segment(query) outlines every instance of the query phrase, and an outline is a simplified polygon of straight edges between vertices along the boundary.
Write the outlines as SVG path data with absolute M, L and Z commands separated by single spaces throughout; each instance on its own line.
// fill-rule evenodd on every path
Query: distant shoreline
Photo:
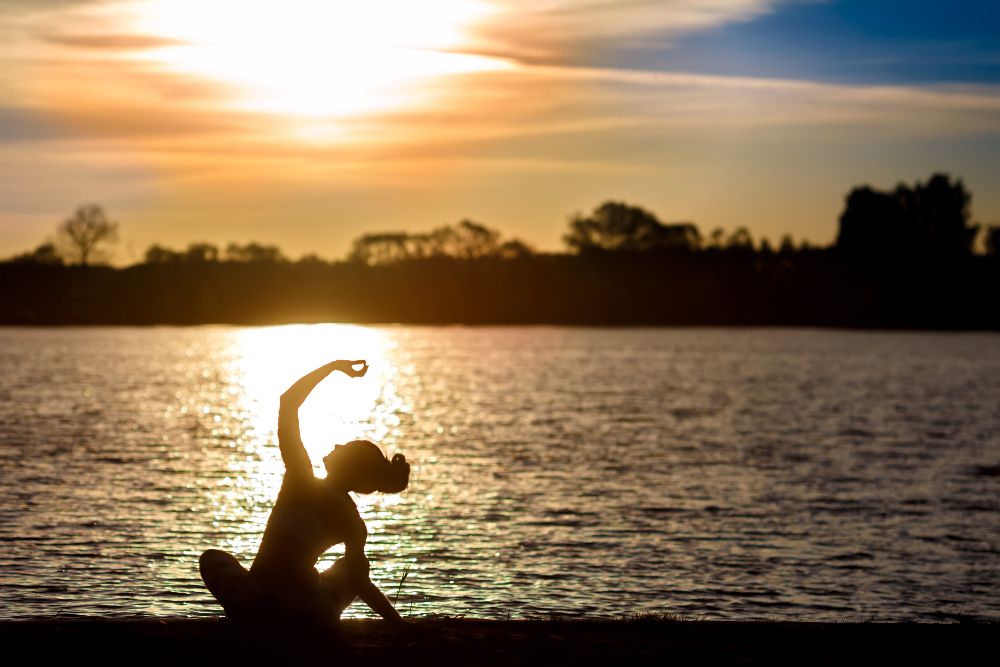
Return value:
M 976 256 L 950 262 L 891 266 L 879 271 L 860 268 L 843 259 L 835 249 L 808 249 L 789 254 L 736 250 L 591 253 L 587 255 L 534 255 L 515 258 L 429 258 L 376 266 L 347 262 L 331 264 L 212 261 L 183 264 L 142 264 L 126 268 L 0 263 L 0 325 L 274 325 L 329 322 L 364 324 L 739 327 L 785 327 L 951 331 L 1000 331 L 1000 310 L 992 306 L 1000 289 L 1000 259 Z
M 230 328 L 254 328 L 258 327 L 330 325 L 369 327 L 422 327 L 483 329 L 494 328 L 556 328 L 579 329 L 657 329 L 680 330 L 698 329 L 727 330 L 804 330 L 884 333 L 917 333 L 1000 334 L 1000 329 L 974 328 L 880 327 L 821 325 L 749 325 L 729 324 L 725 325 L 701 324 L 662 325 L 656 324 L 570 324 L 541 322 L 531 323 L 476 323 L 454 322 L 438 323 L 404 322 L 304 321 L 253 324 L 225 322 L 205 322 L 189 324 L 162 323 L 144 324 L 110 324 L 92 323 L 42 324 L 10 324 L 0 323 L 0 329 L 85 329 L 118 328 L 156 329 L 211 327 Z
M 341 638 L 317 638 L 272 627 L 245 633 L 221 620 L 159 619 L 128 620 L 86 619 L 0 622 L 0 638 L 8 655 L 33 656 L 43 660 L 79 658 L 130 660 L 137 664 L 240 664 L 232 660 L 249 660 L 253 665 L 272 659 L 344 659 L 349 664 L 451 665 L 660 664 L 730 664 L 741 661 L 762 664 L 973 664 L 993 651 L 1000 636 L 1000 622 L 977 623 L 968 617 L 954 623 L 827 623 L 648 620 L 530 620 L 416 619 L 402 634 L 391 629 L 385 621 L 351 620 L 341 622 Z

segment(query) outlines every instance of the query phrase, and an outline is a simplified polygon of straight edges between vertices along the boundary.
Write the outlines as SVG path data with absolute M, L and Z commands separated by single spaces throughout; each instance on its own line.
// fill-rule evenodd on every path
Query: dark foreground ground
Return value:
M 133 664 L 141 665 L 240 664 L 419 665 L 720 665 L 737 664 L 853 665 L 860 664 L 908 665 L 923 664 L 954 665 L 996 664 L 1000 623 L 964 623 L 945 624 L 726 622 L 696 621 L 500 621 L 449 619 L 417 620 L 404 632 L 393 631 L 383 621 L 344 621 L 340 637 L 301 636 L 273 628 L 250 630 L 235 628 L 222 620 L 72 620 L 0 622 L 0 638 L 5 664 Z

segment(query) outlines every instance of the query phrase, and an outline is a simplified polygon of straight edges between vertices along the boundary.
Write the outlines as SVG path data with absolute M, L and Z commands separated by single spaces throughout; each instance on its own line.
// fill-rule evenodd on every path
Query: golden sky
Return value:
M 327 258 L 343 257 L 354 237 L 373 231 L 420 231 L 469 217 L 544 250 L 560 249 L 567 216 L 613 198 L 644 206 L 666 221 L 693 221 L 702 231 L 743 226 L 776 242 L 785 233 L 820 244 L 833 241 L 845 193 L 860 182 L 886 188 L 942 170 L 963 178 L 974 195 L 973 216 L 981 222 L 1000 222 L 1000 88 L 989 78 L 962 76 L 924 81 L 900 74 L 871 78 L 789 66 L 809 59 L 791 54 L 749 73 L 739 66 L 764 49 L 736 41 L 747 29 L 774 24 L 793 3 L 774 0 L 281 0 L 0 0 L 0 257 L 36 247 L 81 203 L 99 202 L 122 227 L 115 263 L 138 261 L 152 242 L 179 248 L 196 241 L 277 243 L 292 258 L 312 252 Z M 724 51 L 735 65 L 720 65 L 713 55 Z M 707 46 L 689 41 L 705 34 L 716 38 Z

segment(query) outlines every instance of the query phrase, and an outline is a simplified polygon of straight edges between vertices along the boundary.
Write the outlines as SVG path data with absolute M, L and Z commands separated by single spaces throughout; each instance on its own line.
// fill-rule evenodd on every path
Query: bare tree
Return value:
M 66 253 L 71 260 L 77 260 L 79 264 L 86 266 L 94 259 L 100 256 L 99 246 L 104 243 L 111 243 L 117 240 L 118 223 L 109 220 L 101 206 L 94 204 L 80 206 L 72 217 L 65 220 L 58 228 L 58 234 L 66 249 Z

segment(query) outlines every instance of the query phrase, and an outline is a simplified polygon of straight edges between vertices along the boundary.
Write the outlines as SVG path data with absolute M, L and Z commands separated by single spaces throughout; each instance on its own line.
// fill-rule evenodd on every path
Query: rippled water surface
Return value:
M 362 380 L 334 376 L 322 383 L 302 409 L 303 437 L 315 463 L 337 442 L 366 437 L 413 461 L 411 489 L 397 496 L 360 496 L 357 501 L 369 526 L 373 577 L 407 613 L 499 617 L 557 613 L 605 615 L 650 608 L 726 618 L 777 617 L 800 620 L 934 618 L 961 612 L 1000 616 L 1000 335 L 789 330 L 367 327 L 320 325 L 248 329 L 215 327 L 171 328 L 0 329 L 0 618 L 88 615 L 221 615 L 197 576 L 197 557 L 205 548 L 223 548 L 251 562 L 284 470 L 274 440 L 279 395 L 300 375 L 333 358 L 368 358 L 373 370 Z M 347 615 L 370 613 L 358 602 Z

